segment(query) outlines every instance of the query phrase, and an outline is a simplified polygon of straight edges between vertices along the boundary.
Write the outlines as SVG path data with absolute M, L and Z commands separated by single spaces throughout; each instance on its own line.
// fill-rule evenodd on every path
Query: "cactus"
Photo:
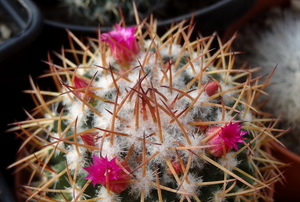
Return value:
M 188 5 L 186 2 L 174 0 L 59 0 L 59 6 L 67 8 L 69 15 L 72 16 L 70 20 L 72 19 L 77 23 L 82 21 L 77 18 L 74 19 L 74 14 L 80 18 L 84 18 L 83 24 L 92 24 L 96 25 L 100 24 L 102 26 L 112 25 L 121 21 L 121 20 L 125 20 L 126 24 L 135 23 L 135 18 L 134 5 L 137 9 L 139 18 L 143 19 L 146 18 L 152 14 L 154 15 L 156 19 L 168 19 L 189 13 L 191 13 L 200 8 L 206 7 L 216 3 L 221 0 L 204 0 L 200 1 L 196 0 L 190 0 Z M 189 5 L 193 5 L 192 7 Z
M 273 138 L 272 132 L 285 133 L 275 128 L 272 121 L 251 104 L 262 91 L 265 85 L 258 85 L 259 78 L 251 78 L 252 71 L 232 69 L 235 54 L 228 52 L 232 39 L 223 45 L 216 35 L 189 41 L 193 25 L 185 25 L 185 21 L 172 26 L 164 36 L 156 36 L 155 20 L 148 23 L 144 21 L 135 26 L 127 28 L 117 25 L 115 30 L 108 33 L 99 34 L 98 40 L 91 38 L 84 42 L 79 40 L 68 30 L 71 41 L 70 48 L 53 54 L 62 61 L 54 64 L 50 56 L 47 63 L 51 71 L 42 76 L 52 78 L 58 90 L 44 91 L 40 90 L 31 79 L 32 89 L 25 92 L 32 94 L 37 105 L 27 120 L 17 122 L 9 131 L 16 131 L 24 141 L 21 147 L 27 155 L 10 166 L 17 166 L 30 172 L 28 183 L 23 188 L 22 194 L 30 201 L 152 201 L 166 202 L 177 201 L 248 201 L 268 200 L 268 191 L 278 178 L 277 167 L 284 165 L 276 160 L 262 148 Z M 210 50 L 213 40 L 218 40 L 220 47 L 214 51 Z M 241 83 L 237 82 L 241 77 L 248 77 Z M 49 96 L 54 98 L 45 100 Z
M 236 57 L 238 63 L 248 62 L 250 68 L 261 67 L 258 71 L 254 72 L 254 76 L 259 76 L 269 74 L 273 74 L 270 80 L 271 85 L 267 86 L 264 90 L 266 94 L 261 96 L 256 100 L 260 101 L 268 100 L 264 106 L 263 110 L 281 118 L 281 128 L 287 128 L 292 127 L 291 133 L 279 139 L 287 148 L 300 155 L 300 150 L 299 146 L 300 142 L 299 134 L 300 130 L 300 117 L 298 113 L 300 109 L 299 103 L 300 99 L 297 93 L 299 89 L 298 75 L 300 68 L 300 54 L 298 50 L 300 43 L 300 38 L 297 34 L 300 30 L 300 17 L 299 10 L 297 11 L 292 7 L 274 7 L 261 14 L 248 23 L 243 26 L 239 35 L 233 44 L 233 49 L 247 52 Z M 264 82 L 268 78 L 264 78 L 260 81 Z
M 145 18 L 154 12 L 160 13 L 159 9 L 162 9 L 165 5 L 165 1 L 155 0 L 105 0 L 106 1 L 100 0 L 60 0 L 59 2 L 62 7 L 67 7 L 70 15 L 77 14 L 75 15 L 81 16 L 92 22 L 96 22 L 102 25 L 111 25 L 118 22 L 122 19 L 128 23 L 134 22 L 135 20 L 134 7 L 133 2 L 138 9 L 140 18 Z

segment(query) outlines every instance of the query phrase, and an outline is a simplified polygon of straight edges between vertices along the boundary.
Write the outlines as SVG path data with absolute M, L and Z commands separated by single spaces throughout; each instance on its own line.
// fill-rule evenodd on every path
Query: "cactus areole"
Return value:
M 41 91 L 32 83 L 33 90 L 25 91 L 34 95 L 37 106 L 27 120 L 18 122 L 10 131 L 19 131 L 19 136 L 25 140 L 22 149 L 32 153 L 10 166 L 21 165 L 32 171 L 31 177 L 23 188 L 23 195 L 30 201 L 131 201 L 167 202 L 178 201 L 251 201 L 266 200 L 268 187 L 275 180 L 270 178 L 280 163 L 273 160 L 262 150 L 262 146 L 272 135 L 273 127 L 266 127 L 264 123 L 271 120 L 266 117 L 256 116 L 259 112 L 252 104 L 257 94 L 263 92 L 264 85 L 257 85 L 259 78 L 251 78 L 251 71 L 232 69 L 234 54 L 227 51 L 231 42 L 220 45 L 213 53 L 210 46 L 217 36 L 200 38 L 196 41 L 188 41 L 193 26 L 184 26 L 184 22 L 174 25 L 164 36 L 157 36 L 154 23 L 141 22 L 137 27 L 128 28 L 117 25 L 115 30 L 101 35 L 96 39 L 90 39 L 82 43 L 69 31 L 72 48 L 54 54 L 62 61 L 53 65 L 50 56 L 48 63 L 52 72 L 43 75 L 52 77 L 58 91 Z M 236 81 L 243 76 L 247 78 L 242 84 Z M 54 98 L 45 100 L 45 96 Z M 147 31 L 142 32 L 143 25 Z

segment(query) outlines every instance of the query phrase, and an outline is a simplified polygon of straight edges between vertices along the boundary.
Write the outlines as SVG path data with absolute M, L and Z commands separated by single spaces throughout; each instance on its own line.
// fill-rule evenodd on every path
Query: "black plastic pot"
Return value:
M 12 202 L 16 201 L 14 191 L 15 191 L 13 169 L 7 169 L 8 165 L 15 161 L 17 151 L 20 145 L 20 141 L 16 139 L 15 134 L 6 133 L 5 130 L 8 129 L 7 124 L 14 122 L 16 119 L 20 120 L 20 114 L 23 114 L 22 106 L 27 106 L 25 99 L 24 100 L 21 94 L 21 89 L 24 90 L 25 84 L 23 77 L 28 81 L 28 70 L 33 69 L 33 65 L 27 65 L 29 60 L 29 55 L 34 53 L 29 51 L 28 47 L 32 44 L 39 35 L 43 26 L 43 20 L 42 15 L 38 8 L 29 0 L 0 0 L 0 21 L 8 27 L 11 32 L 10 37 L 0 43 L 0 64 L 1 72 L 0 76 L 1 96 L 0 100 L 2 108 L 1 128 L 0 135 L 1 133 L 0 150 L 1 155 L 0 174 L 0 202 Z M 22 115 L 22 119 L 26 118 Z
M 173 18 L 164 20 L 160 20 L 158 23 L 158 31 L 165 32 L 167 28 L 169 28 L 172 23 L 177 22 L 181 22 L 182 20 L 189 19 L 193 16 L 196 22 L 195 31 L 199 32 L 203 35 L 209 35 L 216 31 L 221 32 L 225 30 L 228 26 L 240 18 L 244 14 L 249 10 L 250 10 L 257 0 L 223 0 L 209 6 L 205 8 L 200 9 L 193 13 L 190 13 Z M 72 24 L 68 24 L 55 21 L 45 18 L 45 24 L 52 27 L 62 29 L 68 29 L 74 32 L 89 33 L 96 33 L 98 28 L 94 26 L 83 26 Z M 109 26 L 101 26 L 101 31 L 104 32 L 110 31 L 113 28 Z
M 15 198 L 14 198 L 10 189 L 4 178 L 0 172 L 0 202 L 15 202 Z
M 1 23 L 3 23 L 12 31 L 11 37 L 0 44 L 0 61 L 1 61 L 23 49 L 25 47 L 29 45 L 39 34 L 43 24 L 42 15 L 38 8 L 29 0 L 1 0 L 0 3 Z

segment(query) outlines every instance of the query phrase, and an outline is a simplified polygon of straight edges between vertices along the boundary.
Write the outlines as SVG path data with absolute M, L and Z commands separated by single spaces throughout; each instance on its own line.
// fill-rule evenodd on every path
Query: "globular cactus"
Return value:
M 264 85 L 258 85 L 259 78 L 252 78 L 249 70 L 233 70 L 234 53 L 228 52 L 232 41 L 220 45 L 219 49 L 211 50 L 211 45 L 214 40 L 220 41 L 216 35 L 191 41 L 192 25 L 185 26 L 184 22 L 174 25 L 164 36 L 157 36 L 155 24 L 152 20 L 151 23 L 141 22 L 137 27 L 125 28 L 116 24 L 116 30 L 106 33 L 100 34 L 98 39 L 89 39 L 85 42 L 80 41 L 70 31 L 71 48 L 55 54 L 62 62 L 54 64 L 50 58 L 48 62 L 51 71 L 43 77 L 52 77 L 57 87 L 58 91 L 42 91 L 32 83 L 33 89 L 25 92 L 32 94 L 37 106 L 27 120 L 18 122 L 10 131 L 19 131 L 18 136 L 24 139 L 21 150 L 26 150 L 29 154 L 12 165 L 31 172 L 30 177 L 22 192 L 28 200 L 37 201 L 157 201 L 161 202 L 182 201 L 249 201 L 268 200 L 268 192 L 271 188 L 271 184 L 278 179 L 276 169 L 281 163 L 276 161 L 263 148 L 273 137 L 272 132 L 285 132 L 274 128 L 272 121 L 252 105 L 258 94 L 263 93 Z M 243 77 L 247 78 L 241 84 L 237 81 Z M 54 98 L 45 100 L 50 96 Z

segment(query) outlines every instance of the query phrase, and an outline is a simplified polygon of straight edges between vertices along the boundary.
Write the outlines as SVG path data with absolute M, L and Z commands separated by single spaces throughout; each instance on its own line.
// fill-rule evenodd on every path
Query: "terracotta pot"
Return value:
M 275 192 L 274 193 L 274 201 L 277 202 L 298 202 L 300 199 L 300 172 L 299 174 L 300 168 L 300 156 L 297 155 L 290 151 L 284 147 L 273 141 L 274 142 L 270 142 L 271 146 L 271 152 L 274 157 L 282 162 L 283 162 L 289 165 L 280 169 L 283 173 L 285 180 L 279 181 L 275 183 L 274 188 Z

